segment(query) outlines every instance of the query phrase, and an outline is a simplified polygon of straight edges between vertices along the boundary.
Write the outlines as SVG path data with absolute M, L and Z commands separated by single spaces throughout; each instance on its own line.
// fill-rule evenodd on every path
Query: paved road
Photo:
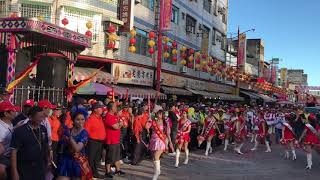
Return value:
M 245 154 L 241 156 L 234 153 L 231 146 L 229 151 L 225 152 L 218 148 L 208 157 L 203 156 L 204 152 L 203 150 L 199 150 L 191 152 L 189 165 L 183 165 L 184 153 L 182 153 L 180 160 L 182 165 L 178 169 L 174 168 L 174 157 L 166 156 L 161 159 L 161 169 L 162 171 L 159 180 L 320 180 L 320 156 L 316 153 L 313 154 L 313 169 L 310 171 L 304 169 L 306 162 L 305 153 L 301 150 L 297 151 L 297 161 L 287 160 L 283 158 L 283 152 L 282 147 L 276 145 L 272 147 L 273 151 L 272 153 L 264 153 L 265 148 L 261 146 L 257 152 L 251 152 L 250 150 L 251 143 L 245 146 L 243 151 Z M 148 180 L 152 178 L 153 170 L 153 165 L 151 161 L 145 160 L 138 166 L 123 165 L 123 169 L 127 174 L 125 178 L 117 177 L 113 179 L 123 180 L 125 179 L 134 180 Z

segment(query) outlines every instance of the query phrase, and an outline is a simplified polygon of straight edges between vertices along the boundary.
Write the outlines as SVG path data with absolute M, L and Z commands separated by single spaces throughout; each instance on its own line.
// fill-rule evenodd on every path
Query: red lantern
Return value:
M 193 63 L 188 63 L 187 67 L 189 68 L 193 68 Z
M 175 56 L 172 57 L 172 62 L 177 62 L 177 57 Z
M 172 41 L 172 46 L 175 50 L 177 47 L 177 42 L 175 41 L 173 43 Z
M 64 26 L 68 25 L 69 22 L 67 18 L 63 18 L 62 21 L 62 23 Z
M 89 37 L 92 37 L 92 32 L 88 30 L 89 31 L 86 31 L 85 35 Z
M 198 64 L 200 64 L 201 60 L 199 58 L 194 61 Z
M 195 51 L 193 49 L 189 49 L 189 54 L 194 54 Z
M 136 43 L 136 39 L 134 38 L 130 38 L 129 42 L 132 46 L 133 45 Z
M 107 46 L 108 49 L 114 49 L 115 47 L 115 43 L 113 42 L 109 42 Z
M 181 53 L 180 55 L 182 59 L 185 59 L 187 57 L 185 53 Z
M 151 39 L 155 38 L 155 34 L 152 30 L 150 33 L 149 31 L 149 38 Z
M 164 45 L 163 49 L 166 51 L 170 50 L 169 49 L 169 46 L 168 45 Z
M 109 25 L 107 30 L 109 33 L 113 33 L 117 30 L 116 29 L 113 25 Z
M 154 50 L 155 52 L 154 48 L 150 47 L 152 48 L 149 48 L 149 54 L 154 54 Z
M 202 54 L 202 59 L 206 59 L 207 57 L 207 55 L 206 54 Z

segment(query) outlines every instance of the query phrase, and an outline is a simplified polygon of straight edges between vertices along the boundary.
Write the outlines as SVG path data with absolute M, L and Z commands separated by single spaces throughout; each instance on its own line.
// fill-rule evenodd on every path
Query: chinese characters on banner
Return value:
M 246 37 L 246 33 L 245 35 L 244 33 L 239 35 L 239 42 L 238 42 L 239 44 L 237 58 L 237 64 L 241 71 L 245 70 L 244 69 L 244 66 L 246 62 L 246 44 L 247 42 Z
M 119 13 L 120 18 L 119 19 L 124 22 L 123 26 L 120 27 L 120 31 L 123 32 L 129 32 L 133 27 L 133 14 L 134 0 L 120 0 L 119 8 L 120 14 Z
M 161 29 L 164 31 L 166 31 L 170 30 L 171 21 L 172 13 L 172 0 L 161 0 L 162 4 L 162 15 L 163 19 L 162 17 Z
M 112 68 L 113 75 L 115 79 L 118 83 L 129 84 L 134 84 L 148 86 L 153 86 L 154 72 L 153 70 L 145 68 L 134 66 L 123 64 L 121 64 L 113 63 Z

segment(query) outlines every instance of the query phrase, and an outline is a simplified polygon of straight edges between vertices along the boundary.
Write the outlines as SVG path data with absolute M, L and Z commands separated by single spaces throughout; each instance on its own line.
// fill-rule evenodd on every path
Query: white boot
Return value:
M 205 156 L 208 156 L 208 153 L 211 146 L 211 142 L 207 142 L 206 147 Z
M 180 151 L 179 149 L 176 149 L 176 160 L 175 167 L 178 167 L 179 165 Z
M 185 150 L 186 158 L 184 162 L 184 164 L 188 164 L 189 150 L 190 149 L 187 149 Z
M 224 151 L 227 151 L 228 143 L 229 145 L 229 140 L 227 138 L 225 141 Z
M 296 160 L 297 159 L 296 154 L 294 148 L 292 151 L 292 156 L 293 154 L 292 160 Z
M 210 155 L 213 151 L 213 149 L 211 145 L 209 149 L 209 153 Z
M 312 165 L 312 155 L 313 154 L 309 153 L 307 155 L 307 165 L 306 169 L 311 169 Z
M 243 143 L 241 144 L 236 148 L 235 149 L 236 152 L 241 155 L 243 154 L 241 151 L 241 149 L 243 145 Z
M 270 146 L 269 141 L 265 141 L 265 142 L 267 149 L 265 152 L 271 152 L 271 150 Z
M 257 141 L 255 141 L 254 147 L 250 150 L 253 151 L 257 150 L 257 149 L 259 142 Z
M 285 159 L 289 159 L 290 157 L 289 151 L 286 150 L 285 153 Z
M 250 140 L 251 144 L 253 142 L 255 138 L 255 134 L 252 134 L 251 141 Z
M 157 180 L 161 172 L 160 169 L 160 160 L 156 161 L 154 161 L 154 175 L 152 180 Z

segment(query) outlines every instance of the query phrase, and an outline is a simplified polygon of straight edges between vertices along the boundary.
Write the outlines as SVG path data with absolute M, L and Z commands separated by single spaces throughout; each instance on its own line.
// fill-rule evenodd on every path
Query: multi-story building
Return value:
M 158 1 L 152 0 L 82 0 L 0 0 L 0 17 L 8 17 L 14 14 L 19 17 L 36 18 L 40 21 L 44 21 L 59 27 L 64 28 L 80 34 L 84 34 L 91 38 L 91 46 L 77 51 L 80 55 L 76 56 L 77 62 L 75 65 L 75 80 L 81 80 L 93 71 L 102 65 L 104 74 L 99 76 L 100 82 L 108 83 L 112 82 L 105 79 L 109 73 L 113 75 L 117 81 L 117 88 L 121 89 L 121 93 L 126 92 L 122 86 L 126 88 L 135 86 L 136 87 L 142 86 L 150 91 L 145 92 L 140 89 L 129 88 L 129 93 L 146 97 L 146 93 L 155 93 L 152 89 L 155 83 L 156 56 L 157 52 L 150 54 L 148 50 L 148 33 L 152 31 L 156 32 L 159 25 L 159 8 Z M 226 62 L 226 40 L 228 13 L 228 0 L 192 0 L 188 1 L 178 0 L 173 0 L 172 4 L 171 25 L 171 30 L 164 32 L 164 35 L 170 38 L 168 45 L 174 41 L 178 44 L 178 50 L 183 46 L 189 49 L 193 49 L 224 63 Z M 231 98 L 236 98 L 231 95 L 234 91 L 233 87 L 225 84 L 223 79 L 209 73 L 197 70 L 193 67 L 187 67 L 180 64 L 180 57 L 177 62 L 173 62 L 168 58 L 162 58 L 162 66 L 161 81 L 164 92 L 171 93 L 175 93 L 190 94 L 185 89 L 193 90 L 193 93 L 199 94 L 206 94 L 203 91 L 207 92 L 215 92 L 226 99 Z M 128 51 L 130 37 L 129 32 L 130 28 L 136 29 L 135 44 L 136 50 L 134 53 Z M 109 47 L 110 27 L 116 30 L 115 43 L 112 48 Z M 210 97 L 219 97 L 215 93 Z M 126 30 L 122 30 L 124 26 L 128 26 Z
M 294 90 L 296 89 L 296 86 L 307 86 L 308 84 L 307 74 L 304 74 L 304 70 L 302 69 L 289 69 L 287 72 L 287 80 L 289 89 Z

